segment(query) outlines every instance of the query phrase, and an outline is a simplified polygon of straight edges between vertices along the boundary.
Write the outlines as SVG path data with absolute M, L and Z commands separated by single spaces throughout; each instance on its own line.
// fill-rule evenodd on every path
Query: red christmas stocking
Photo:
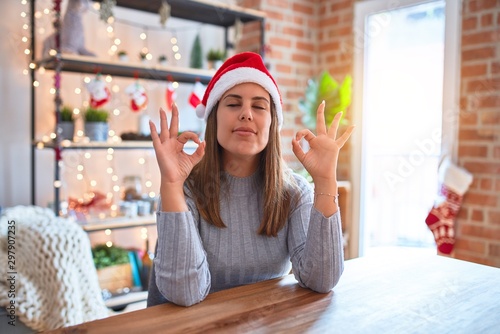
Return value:
M 457 215 L 462 203 L 463 196 L 467 190 L 472 180 L 472 175 L 464 169 L 454 165 L 447 160 L 444 160 L 439 169 L 439 178 L 441 186 L 437 199 L 426 219 L 426 224 L 433 233 L 437 246 L 439 252 L 445 254 L 451 254 L 455 242 L 454 227 L 454 220 Z

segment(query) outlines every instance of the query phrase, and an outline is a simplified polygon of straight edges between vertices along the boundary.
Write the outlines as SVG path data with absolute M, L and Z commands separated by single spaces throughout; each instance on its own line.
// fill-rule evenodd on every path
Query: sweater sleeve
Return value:
M 311 289 L 315 291 L 325 293 L 331 290 L 338 282 L 343 271 L 344 265 L 343 243 L 341 227 L 341 221 L 340 212 L 338 211 L 330 217 L 325 217 L 323 214 L 313 207 L 313 195 L 312 190 L 309 185 L 305 185 L 299 179 L 299 185 L 301 191 L 297 206 L 292 212 L 289 218 L 288 242 L 290 255 L 292 263 L 293 272 L 300 285 Z
M 211 285 L 211 279 L 206 255 L 193 215 L 192 211 L 184 212 L 165 212 L 157 211 L 158 246 L 154 261 L 156 278 L 156 284 L 161 294 L 170 302 L 183 306 L 189 306 L 201 302 L 208 295 Z

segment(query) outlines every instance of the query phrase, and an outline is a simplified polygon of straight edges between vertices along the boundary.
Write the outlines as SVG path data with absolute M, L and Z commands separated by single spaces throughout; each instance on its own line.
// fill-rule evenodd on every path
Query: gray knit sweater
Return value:
M 314 208 L 312 190 L 308 182 L 301 176 L 293 174 L 300 189 L 298 205 L 292 209 L 288 222 L 275 238 L 256 234 L 263 215 L 262 184 L 257 173 L 249 177 L 239 178 L 226 174 L 229 196 L 221 196 L 221 216 L 227 228 L 218 228 L 209 224 L 201 218 L 192 199 L 187 196 L 188 212 L 157 212 L 158 242 L 149 289 L 148 306 L 164 303 L 169 301 L 179 305 L 190 306 L 203 300 L 209 293 L 241 285 L 253 283 L 282 276 L 289 273 L 291 267 L 296 278 L 301 286 L 320 292 L 328 292 L 336 285 L 343 271 L 343 251 L 340 212 L 327 218 Z

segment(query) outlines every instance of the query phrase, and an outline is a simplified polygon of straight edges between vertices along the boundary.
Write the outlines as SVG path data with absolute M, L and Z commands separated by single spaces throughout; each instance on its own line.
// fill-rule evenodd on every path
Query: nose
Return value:
M 244 104 L 242 107 L 241 112 L 239 116 L 239 119 L 242 121 L 246 120 L 250 121 L 253 120 L 252 109 L 250 105 L 248 105 Z

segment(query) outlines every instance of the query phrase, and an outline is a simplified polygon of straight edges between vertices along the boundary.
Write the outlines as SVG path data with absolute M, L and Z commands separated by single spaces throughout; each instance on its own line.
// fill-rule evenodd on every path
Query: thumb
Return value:
M 194 153 L 190 156 L 190 159 L 193 164 L 193 166 L 199 163 L 203 157 L 205 153 L 206 142 L 204 141 L 200 143 L 199 144 L 197 148 Z
M 303 162 L 305 155 L 305 154 L 301 146 L 300 145 L 299 140 L 298 142 L 295 138 L 293 139 L 292 140 L 292 150 L 295 155 L 301 163 Z

